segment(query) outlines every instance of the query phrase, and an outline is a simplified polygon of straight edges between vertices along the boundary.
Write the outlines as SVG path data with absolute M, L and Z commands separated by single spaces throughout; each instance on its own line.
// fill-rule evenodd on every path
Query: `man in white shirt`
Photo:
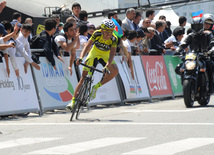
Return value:
M 136 14 L 136 13 L 135 9 L 131 8 L 129 8 L 126 12 L 126 17 L 122 22 L 122 28 L 124 29 L 131 30 L 135 30 L 133 24 L 133 19 L 135 18 Z
M 76 27 L 71 23 L 67 23 L 65 24 L 63 29 L 65 33 L 64 35 L 60 35 L 56 36 L 54 41 L 55 41 L 58 47 L 61 48 L 67 52 L 70 52 L 70 61 L 68 69 L 70 72 L 72 76 L 72 66 L 75 59 L 75 55 L 76 49 L 79 45 L 80 44 L 79 41 L 79 33 L 76 32 Z
M 24 65 L 25 74 L 26 72 L 27 74 L 27 70 L 29 63 L 38 70 L 40 70 L 40 66 L 34 62 L 33 61 L 31 57 L 31 51 L 30 46 L 28 40 L 28 38 L 31 32 L 32 28 L 32 26 L 28 24 L 22 24 L 21 33 L 20 31 L 19 35 L 15 41 L 16 52 L 16 56 L 20 56 L 24 57 L 26 61 Z
M 166 44 L 172 42 L 173 44 L 174 45 L 169 48 L 173 51 L 175 51 L 179 44 L 180 44 L 183 37 L 185 33 L 185 29 L 183 27 L 180 26 L 176 27 L 173 31 L 173 35 L 172 35 L 167 39 L 163 42 Z

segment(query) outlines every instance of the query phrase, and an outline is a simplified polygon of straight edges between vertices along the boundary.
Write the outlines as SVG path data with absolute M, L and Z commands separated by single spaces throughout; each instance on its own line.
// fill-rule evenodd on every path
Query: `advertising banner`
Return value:
M 142 100 L 146 99 L 150 99 L 149 90 L 146 81 L 146 79 L 141 61 L 139 56 L 132 56 L 132 61 L 134 73 L 134 79 L 132 78 L 130 69 L 128 66 L 127 62 L 122 60 L 122 56 L 115 56 L 114 60 L 116 61 L 119 71 L 119 73 L 123 82 L 124 88 L 125 88 L 126 98 L 127 101 Z
M 24 67 L 23 65 L 25 62 L 24 58 L 20 57 L 16 57 L 17 63 L 17 65 L 19 69 L 20 76 L 18 79 L 17 77 L 10 62 L 10 57 L 9 59 L 9 63 L 10 73 L 9 78 L 6 69 L 5 61 L 3 58 L 3 62 L 0 62 L 0 99 L 1 97 L 0 106 L 0 115 L 6 115 L 24 113 L 32 112 L 36 112 L 40 111 L 39 109 L 39 105 L 35 88 L 34 82 L 32 76 L 30 65 L 28 66 L 27 73 L 24 72 Z
M 38 89 L 41 102 L 41 103 L 43 110 L 51 110 L 63 108 L 70 102 L 73 96 L 75 87 L 76 87 L 78 82 L 77 79 L 76 73 L 74 67 L 72 67 L 73 72 L 71 77 L 70 72 L 68 69 L 69 63 L 69 57 L 63 57 L 64 63 L 58 59 L 56 58 L 55 57 L 56 66 L 57 70 L 54 70 L 53 66 L 49 63 L 45 57 L 40 57 L 39 59 L 41 63 L 40 64 L 41 70 L 39 71 L 34 69 L 34 75 L 36 83 Z
M 146 75 L 149 88 L 152 98 L 163 97 L 172 96 L 172 91 L 170 82 L 165 64 L 163 56 L 141 56 L 143 63 L 144 68 Z
M 164 57 L 166 66 L 168 71 L 168 73 L 171 83 L 171 85 L 174 96 L 178 95 L 182 95 L 183 93 L 183 87 L 181 83 L 181 76 L 176 74 L 175 71 L 176 66 L 182 62 L 180 59 L 181 58 L 170 56 L 165 55 Z

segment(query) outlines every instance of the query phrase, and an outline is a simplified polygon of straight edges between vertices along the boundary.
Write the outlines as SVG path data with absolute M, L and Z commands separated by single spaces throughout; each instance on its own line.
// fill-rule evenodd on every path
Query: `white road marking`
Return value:
M 28 154 L 68 154 L 77 153 L 90 150 L 113 145 L 129 142 L 135 141 L 137 140 L 144 139 L 146 138 L 129 138 L 121 137 L 119 138 L 114 137 L 110 138 L 106 138 L 100 139 L 84 142 L 77 143 L 55 147 L 45 149 L 31 152 L 27 153 Z
M 177 110 L 160 110 L 156 109 L 155 111 L 155 109 L 149 110 L 143 110 L 135 109 L 137 110 L 133 109 L 126 110 L 120 111 L 123 112 L 138 113 L 152 112 L 155 113 L 173 113 L 177 112 L 182 113 L 188 112 L 197 111 L 208 109 L 209 108 L 193 108 L 195 109 L 191 109 Z
M 0 142 L 0 149 L 2 149 L 14 147 L 18 146 L 27 145 L 38 143 L 50 141 L 55 140 L 62 139 L 60 138 L 20 138 L 22 139 L 17 139 L 13 140 L 5 141 Z
M 181 152 L 189 150 L 200 147 L 207 145 L 212 144 L 214 143 L 214 138 L 188 138 L 190 139 L 179 140 L 181 141 L 176 141 L 168 143 L 166 143 L 149 147 L 141 149 L 126 153 L 124 153 L 124 155 L 128 155 L 132 154 L 137 155 L 137 154 L 144 155 L 172 155 Z
M 78 126 L 83 126 L 88 125 L 86 126 L 93 125 L 91 126 L 96 125 L 145 125 L 158 126 L 156 125 L 163 126 L 179 126 L 177 125 L 184 126 L 214 126 L 214 123 L 182 123 L 170 123 L 172 122 L 166 123 L 161 122 L 159 123 L 149 123 L 133 122 L 123 122 L 125 123 L 117 122 L 111 122 L 107 123 L 97 122 L 81 123 L 72 123 L 68 122 L 70 123 L 0 123 L 0 126 L 56 126 L 54 125 L 63 126 L 75 126 L 80 125 Z

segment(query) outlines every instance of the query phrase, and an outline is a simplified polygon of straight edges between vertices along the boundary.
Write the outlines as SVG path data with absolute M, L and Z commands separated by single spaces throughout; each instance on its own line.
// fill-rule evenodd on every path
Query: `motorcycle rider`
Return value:
M 189 46 L 191 51 L 194 52 L 198 52 L 200 53 L 207 52 L 207 54 L 212 54 L 210 53 L 214 52 L 214 39 L 212 34 L 211 31 L 203 29 L 203 22 L 202 18 L 198 17 L 197 17 L 192 20 L 191 27 L 193 31 L 193 32 L 189 34 L 179 46 L 176 50 L 176 51 L 175 55 L 180 55 L 184 49 L 188 46 Z M 207 71 L 209 78 L 209 92 L 211 95 L 213 87 L 212 80 L 213 82 L 212 71 L 212 67 L 213 65 L 211 60 L 209 59 L 206 60 L 206 65 Z M 180 66 L 178 65 L 175 70 L 177 74 L 180 70 L 181 64 Z

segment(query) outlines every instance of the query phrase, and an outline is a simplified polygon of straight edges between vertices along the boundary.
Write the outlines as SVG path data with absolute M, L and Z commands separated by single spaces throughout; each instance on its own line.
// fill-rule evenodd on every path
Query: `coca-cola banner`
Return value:
M 142 59 L 144 68 L 146 75 L 149 88 L 151 96 L 154 98 L 155 97 L 161 97 L 172 96 L 172 91 L 168 74 L 166 68 L 163 56 L 142 56 Z

